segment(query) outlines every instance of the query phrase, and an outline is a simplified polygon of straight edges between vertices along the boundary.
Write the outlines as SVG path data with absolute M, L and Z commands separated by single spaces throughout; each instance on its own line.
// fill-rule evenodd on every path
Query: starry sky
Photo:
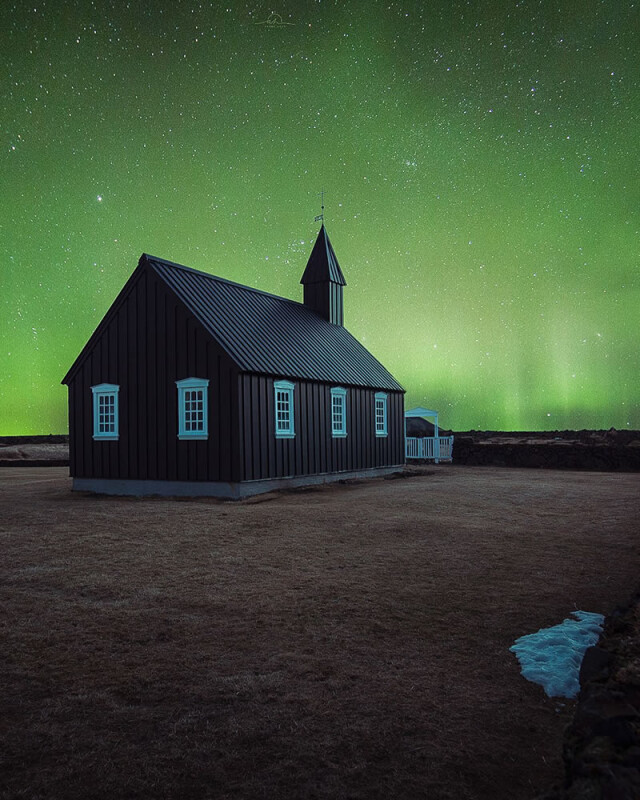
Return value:
M 454 429 L 551 430 L 616 427 L 640 429 L 640 265 L 640 15 L 638 2 L 623 0 L 546 0 L 383 2 L 368 0 L 237 2 L 35 0 L 4 4 L 0 46 L 0 105 L 3 141 L 0 172 L 0 435 L 67 432 L 66 389 L 59 382 L 145 252 L 300 301 L 300 279 L 319 227 L 320 191 L 325 190 L 325 223 L 345 277 L 345 324 L 407 389 L 406 405 L 438 409 L 441 427 Z

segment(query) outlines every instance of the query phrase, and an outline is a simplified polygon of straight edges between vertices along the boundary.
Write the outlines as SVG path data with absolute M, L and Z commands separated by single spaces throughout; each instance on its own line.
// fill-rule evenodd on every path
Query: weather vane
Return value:
M 268 18 L 262 22 L 257 22 L 253 24 L 260 25 L 264 25 L 269 28 L 283 27 L 289 25 L 294 25 L 294 23 L 289 22 L 285 22 L 280 14 L 273 12 L 271 12 Z
M 324 192 L 325 194 L 324 188 L 319 194 L 321 197 L 321 214 L 316 216 L 314 221 L 320 221 L 320 220 L 324 221 Z

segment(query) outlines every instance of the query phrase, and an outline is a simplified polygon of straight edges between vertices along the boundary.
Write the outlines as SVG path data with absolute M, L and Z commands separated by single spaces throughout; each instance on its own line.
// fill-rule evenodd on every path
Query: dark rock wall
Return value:
M 626 608 L 616 610 L 607 620 L 599 643 L 586 651 L 580 674 L 581 689 L 573 722 L 566 730 L 563 756 L 565 765 L 565 783 L 563 787 L 550 791 L 537 800 L 640 800 L 640 593 Z
M 50 434 L 48 435 L 18 436 L 0 436 L 0 446 L 7 446 L 23 444 L 68 444 L 69 439 L 68 435 L 64 434 L 58 435 Z
M 617 444 L 583 444 L 579 442 L 514 443 L 482 441 L 475 441 L 472 437 L 456 436 L 454 440 L 453 453 L 453 463 L 478 466 L 486 465 L 512 467 L 606 471 L 640 471 L 640 447 Z

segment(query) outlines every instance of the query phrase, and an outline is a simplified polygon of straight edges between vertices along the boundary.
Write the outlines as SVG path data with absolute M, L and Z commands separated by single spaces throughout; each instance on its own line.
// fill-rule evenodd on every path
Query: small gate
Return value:
M 453 436 L 439 436 L 438 412 L 421 407 L 416 407 L 405 412 L 405 459 L 415 459 L 432 460 L 436 463 L 442 460 L 452 461 Z M 433 436 L 421 437 L 407 437 L 407 418 L 433 418 Z
M 443 460 L 452 460 L 452 453 L 454 437 L 451 436 L 426 437 L 422 438 L 412 437 L 406 437 L 405 454 L 407 459 L 418 459 L 433 460 L 437 463 Z

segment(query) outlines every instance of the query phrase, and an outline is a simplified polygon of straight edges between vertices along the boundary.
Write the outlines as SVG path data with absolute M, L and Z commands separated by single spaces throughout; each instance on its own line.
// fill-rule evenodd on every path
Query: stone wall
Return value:
M 23 444 L 68 444 L 69 438 L 67 434 L 54 435 L 53 433 L 46 435 L 18 436 L 0 436 L 0 446 L 13 446 Z
M 478 466 L 486 465 L 512 467 L 607 471 L 640 471 L 640 446 L 616 444 L 589 444 L 580 442 L 550 441 L 536 443 L 504 441 L 478 441 L 470 436 L 455 435 L 453 451 L 453 463 Z

